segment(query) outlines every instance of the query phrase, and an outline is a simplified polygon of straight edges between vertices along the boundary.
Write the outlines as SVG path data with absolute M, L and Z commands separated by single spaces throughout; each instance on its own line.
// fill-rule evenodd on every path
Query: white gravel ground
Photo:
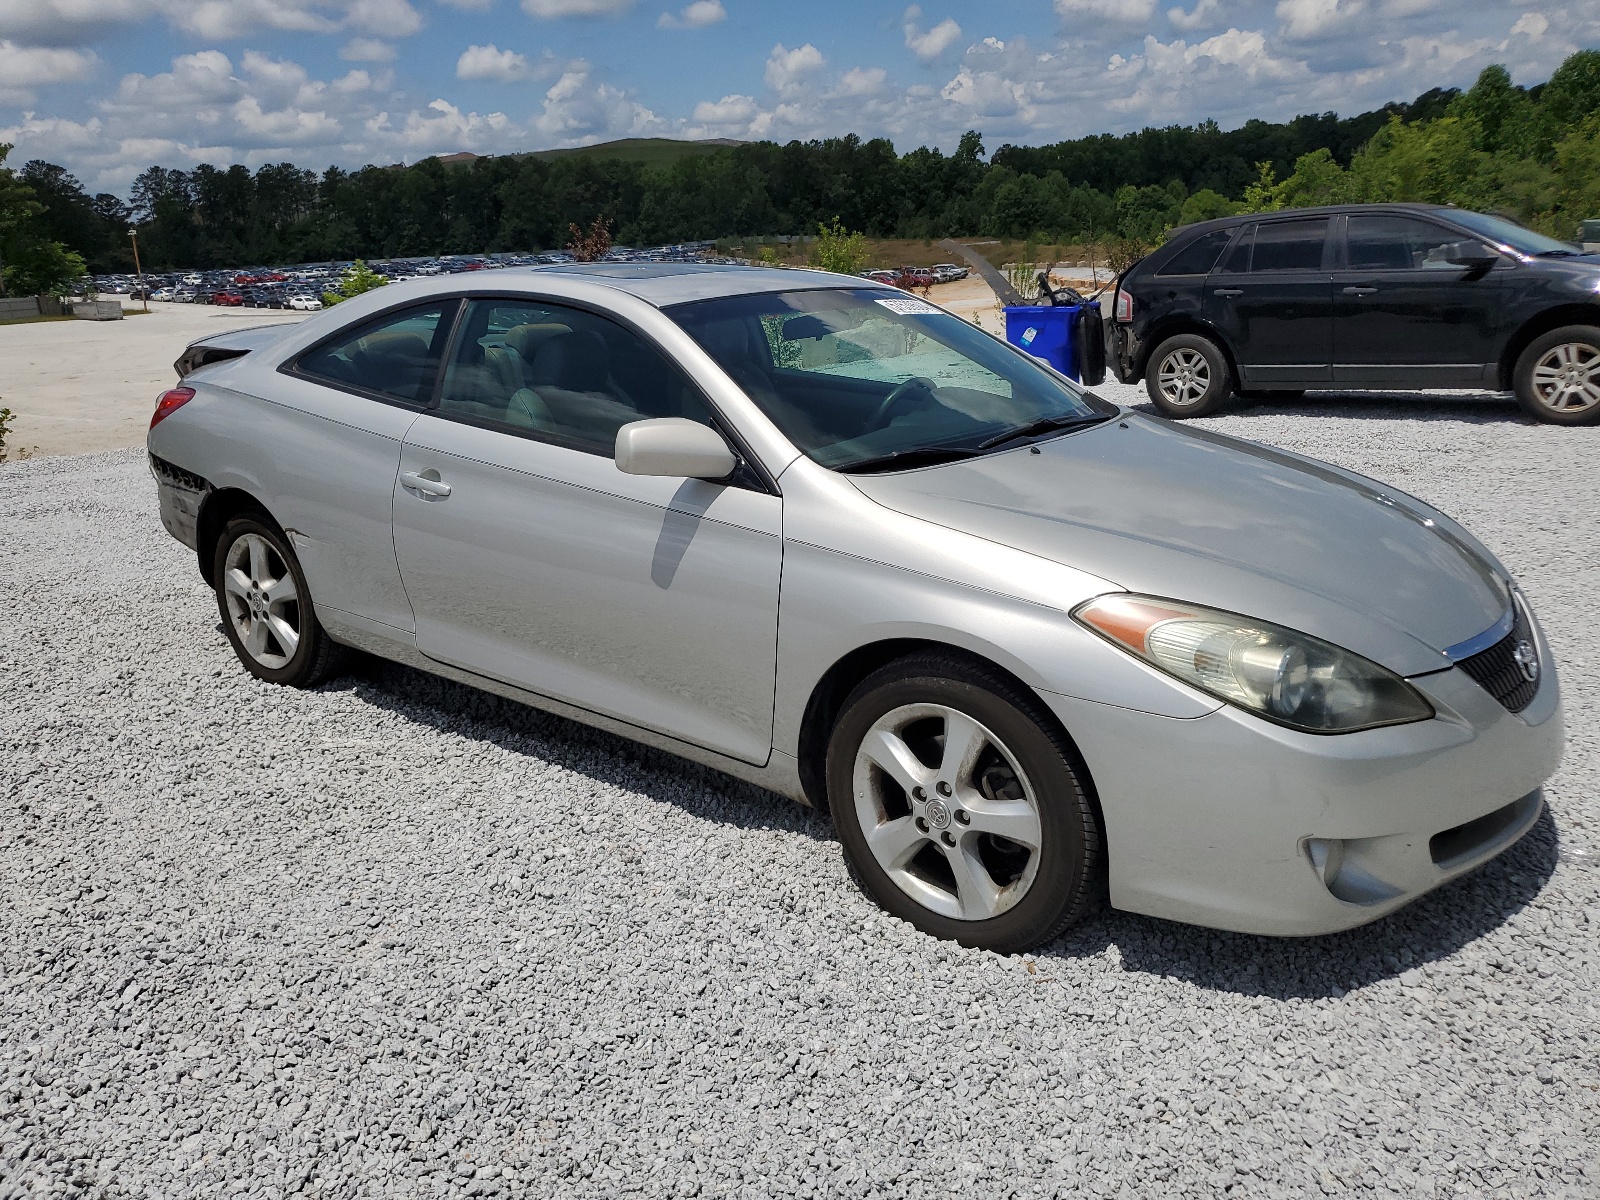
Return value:
M 1600 582 L 1600 431 L 1535 427 L 1501 399 L 1375 397 L 1240 411 L 1207 426 L 1310 452 L 1392 482 L 1460 516 L 1519 573 L 1551 633 L 1566 690 L 1570 745 L 1541 826 L 1504 858 L 1377 925 L 1336 937 L 1280 942 L 1107 913 L 1030 958 L 1006 958 L 931 940 L 879 912 L 852 886 L 825 821 L 767 794 L 654 752 L 398 667 L 377 665 L 311 694 L 257 684 L 236 665 L 190 556 L 161 530 L 140 453 L 121 452 L 0 467 L 0 1196 L 926 1196 L 1600 1196 L 1600 820 L 1595 618 Z

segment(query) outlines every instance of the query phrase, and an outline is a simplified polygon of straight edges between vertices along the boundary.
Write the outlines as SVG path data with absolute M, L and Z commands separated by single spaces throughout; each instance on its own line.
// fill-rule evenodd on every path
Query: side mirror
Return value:
M 614 456 L 619 471 L 635 475 L 708 479 L 725 479 L 738 467 L 738 460 L 718 433 L 707 426 L 685 418 L 656 418 L 637 421 L 622 426 L 617 433 Z
M 1466 268 L 1473 271 L 1482 272 L 1489 270 L 1499 261 L 1499 254 L 1478 243 L 1462 241 L 1443 247 L 1445 261 L 1451 265 Z

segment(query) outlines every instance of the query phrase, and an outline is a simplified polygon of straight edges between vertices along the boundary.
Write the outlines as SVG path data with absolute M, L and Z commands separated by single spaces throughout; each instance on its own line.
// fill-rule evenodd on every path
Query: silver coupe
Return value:
M 1367 923 L 1499 854 L 1533 826 L 1563 745 L 1558 680 L 1529 603 L 1493 555 L 1449 517 L 1403 493 L 1321 462 L 1119 409 L 953 315 L 893 288 L 819 272 L 693 265 L 588 264 L 428 279 L 383 287 L 291 326 L 224 334 L 189 346 L 153 418 L 147 442 L 166 529 L 195 552 L 238 658 L 261 681 L 308 687 L 332 676 L 355 647 L 661 747 L 828 811 L 863 887 L 886 909 L 940 937 L 1013 953 L 1049 940 L 1107 898 L 1115 908 L 1234 930 L 1305 936 Z

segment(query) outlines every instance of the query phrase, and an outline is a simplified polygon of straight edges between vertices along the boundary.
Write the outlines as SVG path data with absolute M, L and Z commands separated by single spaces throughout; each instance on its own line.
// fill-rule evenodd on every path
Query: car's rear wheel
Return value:
M 1174 418 L 1198 417 L 1215 412 L 1227 402 L 1233 389 L 1230 367 L 1220 348 L 1208 338 L 1195 334 L 1178 334 L 1160 343 L 1150 357 L 1146 372 L 1147 395 L 1162 415 Z
M 1552 423 L 1576 425 L 1600 422 L 1600 329 L 1589 326 L 1570 326 L 1556 329 L 1534 340 L 1520 355 L 1514 370 L 1514 391 L 1521 406 L 1539 420 Z
M 865 679 L 849 696 L 830 739 L 827 761 L 828 798 L 841 841 L 866 890 L 884 908 L 930 934 L 1003 953 L 1020 952 L 1052 938 L 1092 910 L 1104 886 L 1099 824 L 1080 765 L 1057 726 L 1029 693 L 997 673 L 955 656 L 923 655 L 893 662 Z
M 213 564 L 213 577 L 225 633 L 245 668 L 264 681 L 298 687 L 311 687 L 337 674 L 344 666 L 349 652 L 326 634 L 317 619 L 303 572 L 284 535 L 259 515 L 247 514 L 230 519 L 217 542 Z

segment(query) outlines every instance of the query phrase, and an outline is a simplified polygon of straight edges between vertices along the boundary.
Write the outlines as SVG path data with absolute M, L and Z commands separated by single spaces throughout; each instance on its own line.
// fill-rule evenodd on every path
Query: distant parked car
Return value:
M 220 291 L 213 293 L 211 303 L 217 306 L 243 306 L 245 302 L 244 295 L 234 291 Z
M 324 306 L 324 302 L 316 296 L 302 294 L 290 296 L 288 300 L 288 308 L 295 311 L 320 311 Z
M 965 278 L 970 271 L 967 267 L 956 264 L 936 264 L 931 268 L 940 283 L 951 282 Z
M 1523 409 L 1541 421 L 1573 425 L 1600 422 L 1600 258 L 1499 217 L 1434 204 L 1333 206 L 1227 218 L 1188 226 L 1120 276 L 1107 337 L 1108 360 L 1123 383 L 1144 379 L 1153 404 L 1169 418 L 1214 413 L 1235 392 L 1248 398 L 1290 398 L 1310 389 L 1483 388 L 1514 392 Z
M 1495 556 L 1443 513 L 1392 489 L 1296 455 L 1158 421 L 1100 399 L 956 316 L 894 288 L 818 271 L 590 264 L 437 278 L 373 290 L 301 322 L 217 335 L 188 347 L 147 438 L 165 528 L 192 550 L 242 667 L 263 681 L 309 687 L 334 673 L 351 645 L 646 742 L 825 808 L 865 888 L 888 910 L 928 932 L 1007 953 L 1046 942 L 1098 904 L 1231 929 L 1293 936 L 1328 932 L 1372 921 L 1502 852 L 1536 824 L 1564 743 L 1556 668 L 1527 601 Z M 232 705 L 239 721 L 261 720 L 262 704 Z

